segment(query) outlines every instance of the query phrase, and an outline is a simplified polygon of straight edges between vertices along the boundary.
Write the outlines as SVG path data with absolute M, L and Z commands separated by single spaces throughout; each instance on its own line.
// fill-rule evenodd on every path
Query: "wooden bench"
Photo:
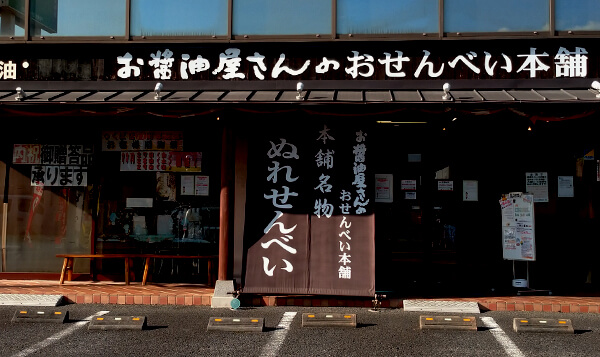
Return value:
M 142 285 L 146 285 L 149 269 L 151 259 L 207 259 L 207 266 L 208 284 L 213 285 L 214 281 L 212 272 L 213 266 L 213 261 L 218 260 L 218 256 L 182 255 L 147 254 L 146 254 L 57 254 L 56 257 L 64 258 L 59 284 L 64 284 L 65 276 L 66 273 L 67 281 L 71 281 L 72 277 L 74 261 L 75 258 L 104 259 L 124 259 L 125 265 L 125 283 L 129 286 L 130 267 L 133 258 L 141 258 L 145 260 L 143 277 L 142 281 Z

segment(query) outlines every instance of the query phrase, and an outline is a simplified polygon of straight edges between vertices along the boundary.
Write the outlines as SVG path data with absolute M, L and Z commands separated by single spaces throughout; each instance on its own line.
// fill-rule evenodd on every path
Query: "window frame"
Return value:
M 227 33 L 224 35 L 214 35 L 196 36 L 192 35 L 176 36 L 162 36 L 158 35 L 144 36 L 146 35 L 135 36 L 131 35 L 131 0 L 127 0 L 127 39 L 131 41 L 148 42 L 180 41 L 187 42 L 185 41 L 196 42 L 199 40 L 210 42 L 214 41 L 221 42 L 231 39 L 232 19 L 232 6 L 233 0 L 228 0 L 227 4 L 228 8 L 227 13 Z
M 131 6 L 131 0 L 125 0 L 126 4 L 125 25 L 124 36 L 32 36 L 30 29 L 30 17 L 26 16 L 24 20 L 24 36 L 0 36 L 0 44 L 21 43 L 157 43 L 171 42 L 188 43 L 207 43 L 266 42 L 295 41 L 312 42 L 390 40 L 434 40 L 487 39 L 559 38 L 588 38 L 600 37 L 600 31 L 556 31 L 556 13 L 555 0 L 547 0 L 549 4 L 549 29 L 544 31 L 508 32 L 476 32 L 460 33 L 444 32 L 444 0 L 438 0 L 438 32 L 427 33 L 371 34 L 343 34 L 337 33 L 337 0 L 330 0 L 332 9 L 331 29 L 329 33 L 306 35 L 233 35 L 232 31 L 233 23 L 233 0 L 227 0 L 227 34 L 212 36 L 131 36 L 130 28 Z M 24 0 L 25 12 L 30 14 L 31 0 Z
M 27 42 L 59 43 L 76 43 L 99 42 L 121 42 L 126 41 L 129 37 L 129 29 L 130 7 L 130 0 L 125 0 L 125 30 L 123 36 L 112 36 L 114 35 L 105 36 L 35 36 L 31 34 L 30 21 L 31 5 L 30 7 L 31 0 L 25 0 L 25 9 L 27 14 L 26 19 L 25 37 Z

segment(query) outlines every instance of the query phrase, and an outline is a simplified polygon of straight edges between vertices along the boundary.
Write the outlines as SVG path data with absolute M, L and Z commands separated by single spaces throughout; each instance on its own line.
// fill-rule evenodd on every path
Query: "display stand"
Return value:
M 545 290 L 533 289 L 529 288 L 529 261 L 525 262 L 526 266 L 526 270 L 525 277 L 517 278 L 518 274 L 517 275 L 515 264 L 516 266 L 516 260 L 513 260 L 513 277 L 512 286 L 521 290 L 517 290 L 516 294 L 520 296 L 521 295 L 552 295 L 551 290 Z
M 517 295 L 528 294 L 546 294 L 551 295 L 551 291 L 532 289 L 529 286 L 529 261 L 536 261 L 535 236 L 534 213 L 534 200 L 532 194 L 517 192 L 513 192 L 508 194 L 504 194 L 499 202 L 502 210 L 502 234 L 503 256 L 504 260 L 513 260 L 513 275 L 512 286 L 522 290 L 517 290 Z M 517 261 L 525 261 L 525 277 L 517 273 Z

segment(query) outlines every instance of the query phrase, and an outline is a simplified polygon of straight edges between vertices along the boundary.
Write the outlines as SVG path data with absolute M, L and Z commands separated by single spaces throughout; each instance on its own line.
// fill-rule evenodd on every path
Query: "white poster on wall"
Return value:
M 375 201 L 378 202 L 390 203 L 393 202 L 393 174 L 376 174 L 375 177 L 376 182 L 375 183 Z
M 406 191 L 405 194 L 405 199 L 408 200 L 416 200 L 417 198 L 417 193 L 414 191 Z
M 549 202 L 548 181 L 548 176 L 547 172 L 527 172 L 526 175 L 526 192 L 533 194 L 534 202 Z
M 478 181 L 476 180 L 463 180 L 463 201 L 478 201 Z
M 209 176 L 201 175 L 196 175 L 195 178 L 195 195 L 200 196 L 208 196 L 209 194 Z
M 558 176 L 558 197 L 574 197 L 574 183 L 573 176 Z
M 194 176 L 190 175 L 183 175 L 181 176 L 180 189 L 180 194 L 183 195 L 194 195 L 195 193 L 195 181 Z
M 417 180 L 401 180 L 401 190 L 404 191 L 415 191 L 417 188 Z
M 453 191 L 453 181 L 445 180 L 439 180 L 438 183 L 438 191 Z

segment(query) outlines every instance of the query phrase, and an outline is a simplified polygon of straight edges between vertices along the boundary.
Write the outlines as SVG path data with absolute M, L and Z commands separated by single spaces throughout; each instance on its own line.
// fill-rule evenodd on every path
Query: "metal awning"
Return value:
M 590 89 L 522 89 L 462 90 L 451 91 L 449 97 L 445 99 L 443 90 L 316 90 L 303 92 L 300 99 L 296 91 L 284 90 L 177 90 L 161 92 L 158 97 L 153 91 L 127 90 L 63 90 L 49 89 L 29 91 L 24 88 L 26 96 L 19 98 L 16 91 L 0 91 L 0 104 L 21 103 L 181 103 L 185 102 L 194 103 L 353 103 L 504 103 L 581 102 L 600 101 L 600 93 Z

